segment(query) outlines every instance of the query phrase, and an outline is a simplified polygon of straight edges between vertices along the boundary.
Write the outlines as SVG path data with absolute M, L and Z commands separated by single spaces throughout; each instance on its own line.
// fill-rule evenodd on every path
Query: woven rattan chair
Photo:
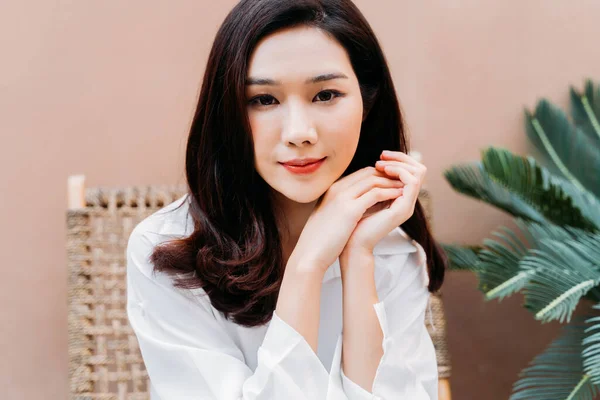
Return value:
M 67 255 L 69 274 L 68 290 L 69 306 L 68 320 L 69 328 L 69 364 L 70 400 L 149 400 L 149 388 L 148 377 L 135 335 L 129 325 L 126 313 L 126 268 L 125 251 L 128 238 L 135 225 L 147 216 L 185 194 L 185 187 L 150 186 L 121 188 L 85 188 L 83 176 L 71 176 L 69 180 L 69 205 L 67 213 Z M 432 297 L 432 316 L 436 330 L 432 331 L 428 324 L 437 351 L 440 381 L 440 400 L 450 400 L 449 384 L 450 366 L 445 339 L 445 322 L 441 299 L 438 295 Z M 424 191 L 421 197 L 427 209 L 430 201 Z

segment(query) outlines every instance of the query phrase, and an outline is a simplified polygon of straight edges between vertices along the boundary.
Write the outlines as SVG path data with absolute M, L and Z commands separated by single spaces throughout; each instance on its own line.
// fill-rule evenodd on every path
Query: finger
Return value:
M 400 180 L 404 181 L 406 185 L 405 184 L 403 195 L 407 198 L 411 199 L 414 197 L 416 197 L 419 192 L 420 188 L 420 182 L 414 178 L 415 177 L 405 170 L 399 170 L 398 173 L 400 177 Z
M 419 178 L 412 174 L 407 170 L 400 166 L 385 166 L 385 172 L 393 176 L 397 176 L 400 180 L 406 184 L 404 194 L 404 196 L 408 197 L 412 196 L 420 190 L 421 182 Z
M 410 171 L 413 175 L 418 175 L 420 172 L 419 168 L 411 164 L 405 163 L 406 162 L 392 161 L 378 161 L 377 160 L 376 165 L 377 170 L 384 171 L 386 166 L 396 166 L 394 165 L 400 166 Z
M 390 208 L 391 204 L 397 199 L 390 199 L 383 201 L 379 202 L 372 206 L 368 209 L 366 211 L 363 215 L 363 219 L 369 216 L 377 213 L 382 210 Z
M 353 173 L 342 178 L 335 182 L 336 186 L 336 190 L 342 192 L 353 185 L 357 182 L 362 181 L 366 179 L 370 176 L 376 175 L 377 176 L 385 177 L 385 174 L 377 170 L 373 167 L 365 167 Z
M 423 165 L 418 162 L 413 158 L 404 152 L 386 150 L 382 152 L 380 158 L 383 160 L 392 160 L 405 162 L 418 167 Z
M 376 167 L 377 170 L 385 172 L 385 169 L 389 166 L 395 166 L 403 168 L 407 170 L 416 177 L 422 182 L 423 182 L 427 172 L 427 170 L 424 166 L 421 168 L 401 162 L 395 161 L 380 161 L 381 164 L 377 164 Z M 386 175 L 390 175 L 387 172 Z
M 420 182 L 419 176 L 416 176 L 407 169 L 402 166 L 398 165 L 389 165 L 384 167 L 385 173 L 398 178 L 406 184 L 416 184 Z
M 377 187 L 370 190 L 358 198 L 357 200 L 362 208 L 366 211 L 377 203 L 397 198 L 402 195 L 405 189 L 401 188 L 385 188 Z
M 357 182 L 349 188 L 347 190 L 349 195 L 353 198 L 357 198 L 361 196 L 368 191 L 373 189 L 377 187 L 384 188 L 401 188 L 405 186 L 405 183 L 397 179 L 393 179 L 388 177 L 380 176 L 372 176 Z

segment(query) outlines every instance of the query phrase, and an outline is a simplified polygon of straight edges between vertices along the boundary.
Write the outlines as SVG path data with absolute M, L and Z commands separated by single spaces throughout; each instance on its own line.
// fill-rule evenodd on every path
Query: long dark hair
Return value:
M 335 38 L 346 50 L 358 79 L 364 104 L 364 116 L 357 150 L 343 177 L 376 162 L 384 149 L 405 152 L 409 151 L 401 112 L 388 66 L 378 40 L 362 14 L 350 0 L 242 0 L 230 12 L 217 33 L 209 57 L 197 106 L 187 142 L 186 158 L 189 210 L 194 222 L 194 231 L 188 238 L 165 242 L 156 247 L 151 258 L 156 270 L 172 274 L 191 273 L 177 279 L 175 285 L 182 288 L 203 288 L 215 308 L 238 324 L 251 327 L 269 322 L 275 308 L 284 271 L 282 248 L 270 187 L 257 173 L 254 164 L 254 148 L 248 116 L 245 83 L 250 55 L 261 39 L 278 30 L 303 25 L 316 27 Z M 426 251 L 431 293 L 441 288 L 447 262 L 444 253 L 432 237 L 421 204 L 417 202 L 414 214 L 400 227 Z

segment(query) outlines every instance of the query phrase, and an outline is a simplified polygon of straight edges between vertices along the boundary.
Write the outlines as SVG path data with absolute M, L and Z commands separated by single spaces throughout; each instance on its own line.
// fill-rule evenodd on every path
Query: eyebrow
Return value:
M 315 83 L 327 81 L 337 79 L 349 79 L 345 74 L 336 72 L 337 73 L 328 73 L 315 76 L 306 80 L 305 84 Z M 245 83 L 247 86 L 252 85 L 271 85 L 269 86 L 281 85 L 281 81 L 276 81 L 272 79 L 266 78 L 258 78 L 250 77 L 246 79 Z

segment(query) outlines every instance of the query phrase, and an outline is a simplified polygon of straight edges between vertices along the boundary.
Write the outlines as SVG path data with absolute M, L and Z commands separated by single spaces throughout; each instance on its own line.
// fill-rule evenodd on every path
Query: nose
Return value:
M 288 145 L 300 147 L 316 144 L 318 137 L 317 132 L 309 112 L 303 104 L 293 103 L 290 102 L 283 129 L 282 135 L 282 139 L 285 144 Z

